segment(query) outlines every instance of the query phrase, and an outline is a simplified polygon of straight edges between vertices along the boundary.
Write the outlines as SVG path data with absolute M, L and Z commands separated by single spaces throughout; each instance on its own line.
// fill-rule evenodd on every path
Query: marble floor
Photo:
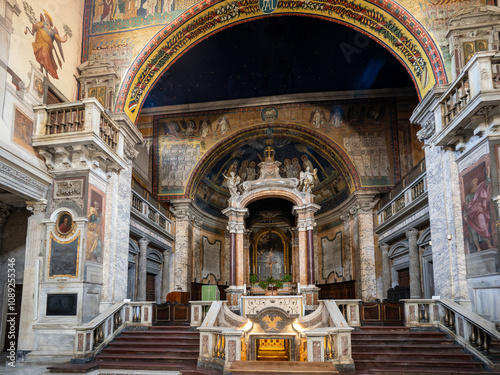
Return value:
M 47 364 L 47 363 L 40 364 L 28 363 L 16 363 L 15 367 L 7 366 L 8 361 L 6 351 L 0 355 L 0 374 L 25 375 L 32 375 L 49 374 L 47 368 L 51 363 Z

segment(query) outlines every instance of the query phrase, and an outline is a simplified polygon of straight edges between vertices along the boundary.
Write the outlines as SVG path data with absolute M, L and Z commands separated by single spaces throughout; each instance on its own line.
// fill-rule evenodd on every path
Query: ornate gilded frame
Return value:
M 290 240 L 282 230 L 278 228 L 270 227 L 266 227 L 257 232 L 253 239 L 251 243 L 252 255 L 251 263 L 252 265 L 251 274 L 257 274 L 257 248 L 260 241 L 263 236 L 272 233 L 276 234 L 281 239 L 283 246 L 284 276 L 290 272 L 290 259 L 289 254 L 290 248 L 289 244 Z

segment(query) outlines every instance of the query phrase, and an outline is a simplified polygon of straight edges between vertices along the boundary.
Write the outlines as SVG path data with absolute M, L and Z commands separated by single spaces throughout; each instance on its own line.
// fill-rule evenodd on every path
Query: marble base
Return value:
M 240 311 L 240 297 L 244 294 L 245 290 L 246 289 L 242 286 L 231 286 L 226 289 L 226 297 L 228 302 L 228 306 L 233 312 L 238 311 Z
M 499 259 L 498 250 L 492 248 L 471 254 L 466 257 L 467 267 L 467 276 L 480 276 L 497 273 L 500 269 L 500 264 Z
M 490 275 L 481 277 L 473 277 L 468 279 L 468 288 L 470 297 L 472 301 L 472 311 L 484 318 L 494 323 L 500 323 L 500 310 L 498 307 L 500 296 L 500 273 Z
M 319 288 L 314 285 L 309 285 L 305 286 L 301 286 L 300 291 L 301 294 L 304 298 L 304 304 L 306 313 L 312 311 L 316 310 L 318 306 L 318 300 L 320 288 Z

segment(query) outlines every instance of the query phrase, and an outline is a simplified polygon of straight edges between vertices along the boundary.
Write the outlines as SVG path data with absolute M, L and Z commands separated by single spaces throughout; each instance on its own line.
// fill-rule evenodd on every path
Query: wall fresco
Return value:
M 76 82 L 73 77 L 75 67 L 79 65 L 79 57 L 81 42 L 81 27 L 83 16 L 81 5 L 75 2 L 68 6 L 60 7 L 59 3 L 50 1 L 43 4 L 35 1 L 22 1 L 20 4 L 21 12 L 18 17 L 13 17 L 13 30 L 9 56 L 9 65 L 21 82 L 17 82 L 20 87 L 32 87 L 38 92 L 43 89 L 43 83 L 32 73 L 32 69 L 38 70 L 65 95 L 71 101 L 76 95 Z
M 492 196 L 493 188 L 491 182 L 491 175 L 489 155 L 485 155 L 475 163 L 463 171 L 460 176 L 462 199 L 462 206 L 464 237 L 466 253 L 470 254 L 484 250 L 496 247 L 496 234 L 495 228 L 496 218 L 495 209 L 493 205 Z
M 104 226 L 105 220 L 104 216 L 105 200 L 105 193 L 90 185 L 89 194 L 89 198 L 87 214 L 88 222 L 86 256 L 86 260 L 99 263 L 102 263 L 103 246 L 104 236 Z

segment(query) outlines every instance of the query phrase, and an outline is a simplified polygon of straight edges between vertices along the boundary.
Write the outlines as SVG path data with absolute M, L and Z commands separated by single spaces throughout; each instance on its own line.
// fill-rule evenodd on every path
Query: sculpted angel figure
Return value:
M 314 169 L 313 172 L 310 172 L 310 168 L 308 166 L 305 172 L 300 172 L 300 183 L 302 187 L 302 191 L 305 192 L 311 192 L 312 188 L 314 185 L 314 181 L 317 180 L 317 169 Z
M 227 182 L 227 186 L 230 192 L 232 198 L 233 197 L 237 196 L 241 193 L 238 192 L 238 186 L 241 182 L 242 181 L 240 177 L 234 174 L 236 173 L 232 172 L 231 172 L 229 177 L 227 176 L 223 173 L 223 176 Z

